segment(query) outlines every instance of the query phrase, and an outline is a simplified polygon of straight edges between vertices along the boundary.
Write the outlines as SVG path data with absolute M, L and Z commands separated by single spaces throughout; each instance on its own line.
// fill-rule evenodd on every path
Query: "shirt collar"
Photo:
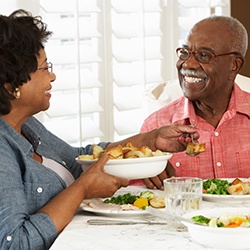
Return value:
M 230 101 L 229 105 L 228 110 L 233 109 L 237 110 L 235 111 L 237 112 L 246 115 L 250 118 L 250 102 L 249 93 L 245 91 L 244 91 L 235 83 L 234 82 L 234 87 Z
M 246 115 L 250 118 L 250 97 L 249 93 L 246 92 L 241 89 L 240 88 L 235 82 L 234 85 L 233 89 L 228 108 L 226 112 L 235 113 L 240 113 Z M 177 100 L 178 102 L 177 108 L 175 113 L 173 116 L 173 123 L 179 123 L 181 122 L 185 124 L 192 124 L 196 125 L 201 118 L 195 114 L 194 108 L 192 102 L 183 96 Z
M 26 140 L 22 135 L 15 130 L 1 117 L 0 118 L 0 133 L 2 138 L 6 137 L 6 140 L 10 143 L 17 143 L 21 149 L 26 153 L 24 154 L 30 154 L 31 150 L 32 152 L 32 147 L 31 143 Z

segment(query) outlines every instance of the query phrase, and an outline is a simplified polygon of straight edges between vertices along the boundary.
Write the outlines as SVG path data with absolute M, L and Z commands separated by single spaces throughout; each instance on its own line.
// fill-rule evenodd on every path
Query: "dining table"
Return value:
M 59 235 L 49 250 L 136 250 L 154 249 L 159 250 L 198 250 L 202 249 L 225 250 L 207 247 L 194 242 L 189 235 L 188 231 L 177 231 L 171 228 L 170 224 L 164 219 L 153 215 L 145 211 L 132 213 L 132 211 L 127 213 L 107 211 L 95 209 L 87 209 L 83 206 L 81 206 L 76 213 L 72 220 Z M 249 206 L 248 202 L 230 202 L 230 205 L 226 202 L 217 202 L 202 200 L 202 208 Z M 121 195 L 126 193 L 137 194 L 143 191 L 150 190 L 143 186 L 127 186 L 129 187 L 119 189 L 114 196 Z M 93 225 L 88 222 L 95 219 L 127 221 L 138 222 L 133 224 L 119 225 L 109 224 Z M 163 194 L 164 190 L 151 190 L 157 195 Z

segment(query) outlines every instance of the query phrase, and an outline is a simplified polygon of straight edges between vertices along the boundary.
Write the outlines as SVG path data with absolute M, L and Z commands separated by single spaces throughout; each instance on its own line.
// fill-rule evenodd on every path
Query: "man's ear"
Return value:
M 236 72 L 238 73 L 242 67 L 244 63 L 244 58 L 242 57 L 235 57 L 235 58 L 232 65 L 232 71 Z

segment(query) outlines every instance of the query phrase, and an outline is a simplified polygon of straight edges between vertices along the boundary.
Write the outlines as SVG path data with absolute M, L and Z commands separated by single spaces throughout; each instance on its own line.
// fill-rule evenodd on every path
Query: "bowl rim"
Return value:
M 172 157 L 172 153 L 166 152 L 162 152 L 165 154 L 163 155 L 148 157 L 132 158 L 114 159 L 115 160 L 110 159 L 105 165 L 121 165 L 126 164 L 137 163 L 154 162 L 152 161 L 159 162 L 164 161 L 169 159 Z M 77 156 L 75 159 L 79 164 L 91 164 L 97 161 L 99 159 L 88 160 L 90 159 L 84 159 L 80 160 Z
M 208 217 L 209 216 L 213 216 L 212 214 L 217 217 L 218 216 L 222 215 L 222 214 L 227 212 L 231 213 L 237 212 L 242 213 L 246 213 L 250 214 L 250 208 L 244 207 L 231 207 L 227 206 L 229 207 L 221 207 L 207 208 L 189 212 L 183 215 L 184 218 L 186 218 L 190 219 L 192 216 L 197 215 L 203 215 Z M 235 228 L 220 228 L 216 227 L 202 226 L 202 225 L 185 222 L 182 223 L 188 227 L 197 228 L 195 229 L 199 228 L 199 230 L 208 231 L 213 231 L 217 233 L 219 232 L 224 233 L 229 231 L 232 232 L 245 232 L 250 233 L 250 228 L 237 227 Z

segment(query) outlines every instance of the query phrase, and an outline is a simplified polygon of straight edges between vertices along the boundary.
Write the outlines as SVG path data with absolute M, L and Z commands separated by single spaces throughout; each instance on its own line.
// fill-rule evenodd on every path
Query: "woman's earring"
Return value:
M 16 99 L 19 99 L 21 95 L 19 88 L 15 88 L 15 90 L 13 94 Z

